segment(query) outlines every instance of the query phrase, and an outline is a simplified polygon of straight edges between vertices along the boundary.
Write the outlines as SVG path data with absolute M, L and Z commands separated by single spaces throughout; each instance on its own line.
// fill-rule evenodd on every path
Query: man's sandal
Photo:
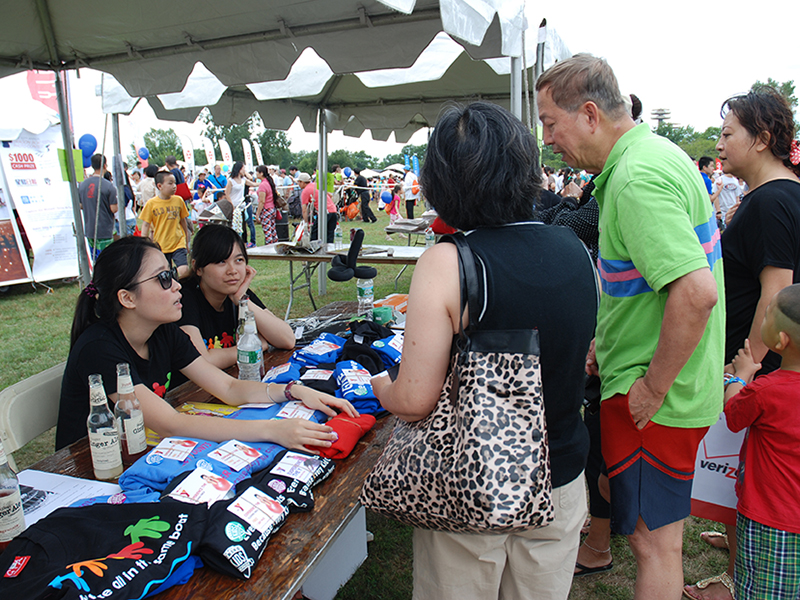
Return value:
M 733 600 L 736 600 L 733 581 L 726 571 L 722 574 L 699 581 L 695 584 L 696 588 L 700 590 L 706 589 L 710 585 L 714 583 L 719 583 L 726 587 L 730 593 Z M 683 593 L 684 596 L 693 600 L 698 600 L 700 598 L 689 594 L 684 586 Z
M 702 541 L 715 548 L 724 549 L 729 549 L 728 534 L 715 531 L 705 531 L 700 534 L 700 538 Z M 714 540 L 721 540 L 723 545 L 721 546 L 714 543 Z

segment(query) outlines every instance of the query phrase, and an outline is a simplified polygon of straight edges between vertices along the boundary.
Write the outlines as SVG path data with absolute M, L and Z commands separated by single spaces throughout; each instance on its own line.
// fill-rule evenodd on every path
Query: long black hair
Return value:
M 242 170 L 244 166 L 244 163 L 240 161 L 236 161 L 233 165 L 230 172 L 230 176 L 231 178 L 235 178 Z
M 274 180 L 271 175 L 269 175 L 267 166 L 260 165 L 256 168 L 256 172 L 261 173 L 264 177 L 271 189 L 273 196 L 273 203 L 277 195 L 277 192 Z
M 191 250 L 192 270 L 192 277 L 197 279 L 196 270 L 211 264 L 226 260 L 237 245 L 245 257 L 245 262 L 249 261 L 245 244 L 240 235 L 234 230 L 224 225 L 208 224 L 201 228 L 194 237 Z
M 118 299 L 118 292 L 123 289 L 127 289 L 137 280 L 146 254 L 151 250 L 161 251 L 158 245 L 147 238 L 129 236 L 115 241 L 101 252 L 95 264 L 91 283 L 79 293 L 71 330 L 70 350 L 82 333 L 91 325 L 99 321 L 110 323 L 115 321 L 122 307 Z

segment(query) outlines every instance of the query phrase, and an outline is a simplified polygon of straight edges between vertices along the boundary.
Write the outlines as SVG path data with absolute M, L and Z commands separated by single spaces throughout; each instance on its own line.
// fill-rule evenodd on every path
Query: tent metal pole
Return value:
M 539 25 L 536 55 L 536 61 L 534 67 L 534 78 L 532 87 L 535 89 L 535 85 L 543 71 L 545 42 L 547 38 L 547 22 L 544 18 Z M 533 134 L 538 143 L 538 121 L 539 123 L 537 95 L 534 90 L 533 95 Z M 539 163 L 541 164 L 541 152 Z
M 320 107 L 318 112 L 319 118 L 319 141 L 318 164 L 318 175 L 316 184 L 318 192 L 318 208 L 317 212 L 318 228 L 318 234 L 320 242 L 325 246 L 327 238 L 327 172 L 328 168 L 327 161 L 327 131 L 325 115 L 325 109 Z M 327 263 L 320 263 L 320 267 L 318 270 L 318 295 L 325 295 L 327 291 Z
M 114 182 L 117 192 L 117 219 L 119 226 L 120 237 L 127 237 L 127 223 L 125 203 L 124 184 L 124 167 L 122 163 L 119 124 L 119 113 L 112 113 L 112 140 L 114 156 L 112 160 L 112 174 L 114 178 Z M 118 168 L 113 167 L 118 166 Z
M 73 146 L 72 132 L 69 127 L 70 118 L 63 87 L 60 70 L 55 70 L 56 80 L 55 84 L 60 117 L 60 123 L 69 177 L 69 185 L 72 202 L 74 224 L 80 279 L 83 288 L 91 282 L 91 273 L 88 258 L 77 184 L 76 170 L 72 152 Z
M 522 117 L 522 57 L 510 57 L 510 112 L 521 121 Z

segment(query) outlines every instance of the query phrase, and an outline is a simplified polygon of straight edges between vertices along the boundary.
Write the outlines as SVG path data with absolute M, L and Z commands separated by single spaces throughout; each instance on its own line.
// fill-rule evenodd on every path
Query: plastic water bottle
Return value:
M 90 374 L 89 378 L 90 396 L 90 413 L 87 419 L 87 426 L 92 460 L 95 478 L 99 480 L 110 480 L 119 477 L 123 470 L 118 430 L 115 418 L 108 406 L 107 399 L 100 374 Z
M 239 373 L 238 377 L 240 380 L 257 381 L 261 381 L 264 375 L 263 354 L 261 342 L 257 334 L 255 319 L 253 312 L 247 311 L 244 334 L 237 343 L 237 361 L 239 369 Z
M 428 227 L 425 231 L 425 248 L 429 248 L 435 245 L 435 234 L 431 227 Z
M 10 467 L 1 441 L 0 444 L 0 554 L 4 551 L 12 539 L 24 531 L 25 527 L 24 517 L 18 480 L 16 475 Z
M 337 223 L 334 233 L 334 249 L 339 250 L 343 249 L 343 233 L 340 224 Z
M 358 306 L 358 316 L 363 316 L 368 320 L 372 320 L 373 316 L 372 312 L 374 300 L 373 279 L 358 279 L 357 282 Z
M 123 464 L 127 466 L 132 464 L 147 452 L 146 436 L 143 415 L 139 401 L 135 394 L 134 388 L 131 377 L 129 364 L 120 362 L 117 366 L 117 388 L 118 398 L 114 408 L 114 413 L 117 421 Z

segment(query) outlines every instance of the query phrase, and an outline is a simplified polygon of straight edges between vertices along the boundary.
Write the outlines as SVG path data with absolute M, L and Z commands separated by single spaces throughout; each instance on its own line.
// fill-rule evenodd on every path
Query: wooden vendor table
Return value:
M 280 254 L 275 247 L 279 244 L 271 244 L 248 249 L 249 258 L 255 260 L 267 260 L 288 262 L 290 278 L 289 289 L 289 301 L 284 319 L 288 319 L 296 291 L 306 288 L 313 307 L 316 309 L 316 304 L 311 292 L 312 288 L 311 278 L 318 265 L 324 262 L 329 263 L 335 255 L 347 252 L 347 245 L 343 250 L 333 253 L 334 244 L 326 244 L 317 252 L 312 254 L 300 252 L 293 254 Z M 415 265 L 424 251 L 424 247 L 382 245 L 374 245 L 368 244 L 368 248 L 381 249 L 379 253 L 364 254 L 358 258 L 358 264 L 377 264 L 404 265 L 404 269 L 395 277 L 395 290 L 397 290 L 397 283 L 406 266 Z M 296 262 L 303 263 L 302 271 L 295 276 L 293 266 Z
M 292 513 L 281 528 L 270 540 L 250 579 L 245 581 L 219 574 L 208 568 L 198 570 L 187 584 L 171 588 L 157 597 L 164 600 L 215 599 L 221 598 L 243 600 L 268 599 L 290 600 L 303 586 L 304 582 L 321 562 L 351 521 L 363 510 L 357 500 L 363 481 L 380 454 L 392 430 L 394 417 L 387 417 L 379 420 L 371 431 L 361 439 L 348 458 L 336 461 L 334 472 L 329 478 L 314 489 L 315 507 L 308 513 Z M 88 441 L 84 438 L 33 465 L 32 469 L 87 479 L 94 478 Z M 168 394 L 168 400 L 175 406 L 188 402 L 208 402 L 217 400 L 189 381 Z M 324 317 L 356 305 L 351 302 L 336 302 L 319 310 L 311 315 Z M 265 365 L 269 367 L 285 363 L 292 351 L 280 351 L 264 355 Z

